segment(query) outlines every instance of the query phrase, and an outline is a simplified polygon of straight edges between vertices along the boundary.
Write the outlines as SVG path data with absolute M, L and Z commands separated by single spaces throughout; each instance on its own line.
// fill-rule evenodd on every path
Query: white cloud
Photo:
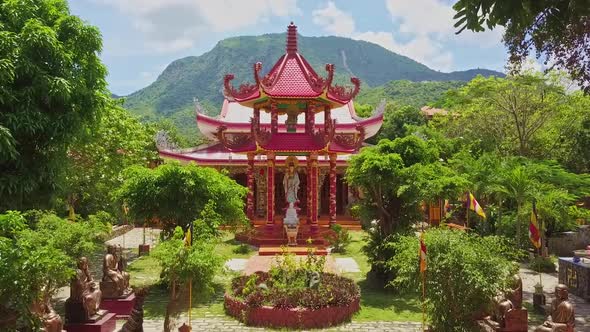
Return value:
M 328 33 L 374 43 L 395 52 L 409 57 L 437 70 L 448 71 L 453 70 L 453 54 L 446 49 L 455 44 L 486 48 L 498 45 L 501 41 L 503 30 L 499 28 L 481 33 L 474 33 L 470 31 L 465 31 L 456 36 L 453 17 L 455 13 L 450 4 L 444 3 L 439 0 L 385 0 L 385 5 L 394 23 L 398 26 L 395 32 L 379 31 L 357 31 L 355 22 L 352 15 L 338 8 L 333 1 L 327 2 L 324 6 L 312 11 L 313 22 L 321 27 Z M 396 36 L 405 41 L 403 43 Z
M 149 48 L 159 52 L 174 52 L 192 47 L 200 35 L 209 31 L 219 32 L 236 30 L 262 22 L 276 16 L 283 17 L 300 14 L 300 10 L 297 6 L 297 0 L 252 0 L 248 1 L 236 0 L 219 0 L 213 1 L 199 0 L 93 0 L 94 2 L 114 7 L 122 13 L 130 17 L 135 28 L 145 35 Z
M 324 28 L 324 30 L 337 36 L 344 36 L 349 37 L 355 33 L 355 21 L 351 15 L 337 8 L 334 2 L 331 1 L 327 3 L 326 8 L 319 8 L 313 11 L 312 14 L 313 22 L 318 25 Z
M 442 46 L 439 42 L 433 41 L 426 37 L 429 33 L 421 34 L 405 43 L 401 43 L 396 40 L 392 32 L 378 31 L 368 31 L 360 32 L 356 30 L 356 25 L 353 17 L 349 14 L 336 7 L 335 3 L 330 1 L 324 7 L 316 9 L 312 12 L 313 22 L 321 27 L 327 32 L 334 35 L 348 37 L 353 39 L 362 40 L 377 44 L 396 53 L 401 54 L 418 61 L 434 69 L 447 71 L 452 69 L 453 60 L 451 52 L 443 51 Z

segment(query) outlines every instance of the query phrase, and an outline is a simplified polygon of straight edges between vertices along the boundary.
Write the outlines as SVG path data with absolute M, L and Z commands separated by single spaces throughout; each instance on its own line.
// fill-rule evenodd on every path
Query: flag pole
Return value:
M 426 272 L 425 270 L 422 274 L 422 330 L 425 331 L 426 331 L 425 326 L 426 328 L 426 316 L 425 297 L 426 293 L 425 292 Z
M 469 213 L 471 206 L 471 202 L 469 192 L 468 192 L 466 197 L 467 199 L 466 204 L 467 202 L 466 209 L 466 228 L 469 228 Z
M 192 330 L 192 281 L 192 277 L 190 277 L 189 280 L 189 291 L 188 318 L 188 325 L 190 330 Z M 191 248 L 192 250 L 193 240 L 193 223 L 195 222 L 191 222 L 189 228 L 190 235 L 189 244 L 189 248 Z
M 422 332 L 426 331 L 426 314 L 425 299 L 426 291 L 425 293 L 426 274 L 426 270 L 422 271 L 421 270 L 422 288 Z M 421 228 L 420 243 L 422 243 L 424 234 L 424 223 L 421 223 Z

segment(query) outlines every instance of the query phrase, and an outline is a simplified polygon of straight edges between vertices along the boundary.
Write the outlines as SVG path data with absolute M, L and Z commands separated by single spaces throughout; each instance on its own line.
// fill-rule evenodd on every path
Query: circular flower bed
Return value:
M 274 283 L 269 273 L 263 272 L 257 272 L 251 276 L 240 276 L 233 279 L 231 288 L 225 296 L 225 309 L 228 314 L 251 326 L 282 327 L 304 329 L 329 327 L 350 320 L 353 314 L 360 309 L 360 290 L 353 280 L 329 273 L 319 273 L 311 274 L 309 279 L 313 281 L 305 287 L 292 287 L 276 286 L 280 283 Z

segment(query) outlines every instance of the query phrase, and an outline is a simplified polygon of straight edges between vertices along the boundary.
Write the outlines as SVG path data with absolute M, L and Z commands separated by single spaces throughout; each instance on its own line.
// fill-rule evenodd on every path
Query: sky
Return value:
M 285 32 L 288 24 L 292 21 L 298 26 L 298 32 L 305 36 L 322 36 L 333 35 L 372 42 L 443 72 L 476 68 L 483 68 L 504 71 L 507 53 L 502 41 L 502 29 L 477 33 L 465 31 L 459 35 L 455 35 L 453 0 L 331 0 L 327 1 L 305 0 L 69 0 L 71 12 L 90 24 L 99 27 L 103 37 L 103 49 L 101 57 L 109 72 L 108 79 L 110 91 L 118 95 L 127 95 L 152 83 L 170 62 L 183 57 L 203 54 L 213 48 L 217 42 L 227 37 Z

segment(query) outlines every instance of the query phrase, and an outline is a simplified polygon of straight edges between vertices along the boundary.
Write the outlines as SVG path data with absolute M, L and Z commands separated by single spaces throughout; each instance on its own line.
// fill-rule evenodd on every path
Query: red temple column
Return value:
M 318 157 L 317 153 L 311 153 L 310 156 L 310 160 L 311 194 L 311 231 L 313 232 L 318 230 Z
M 324 113 L 324 127 L 325 133 L 328 133 L 328 129 L 331 124 L 332 121 L 331 116 L 331 112 L 330 108 L 325 108 Z
M 273 102 L 272 104 L 271 102 L 271 133 L 277 133 L 278 131 L 278 111 L 277 104 Z
M 312 195 L 311 190 L 312 186 L 311 177 L 311 160 L 309 155 L 307 158 L 307 173 L 306 192 L 307 210 L 306 208 L 307 215 L 306 213 L 307 224 L 311 224 L 312 216 L 312 204 L 311 206 L 312 199 Z
M 329 182 L 329 210 L 330 216 L 329 218 L 330 224 L 336 223 L 336 189 L 337 185 L 336 180 L 336 164 L 337 154 L 330 154 Z
M 275 175 L 275 157 L 274 153 L 268 153 L 267 156 L 267 215 L 266 228 L 272 231 L 274 224 L 274 218 L 275 196 L 275 183 L 274 179 Z
M 247 198 L 247 216 L 252 223 L 254 219 L 254 153 L 248 153 L 247 156 L 248 160 L 247 169 L 247 185 L 248 189 Z

